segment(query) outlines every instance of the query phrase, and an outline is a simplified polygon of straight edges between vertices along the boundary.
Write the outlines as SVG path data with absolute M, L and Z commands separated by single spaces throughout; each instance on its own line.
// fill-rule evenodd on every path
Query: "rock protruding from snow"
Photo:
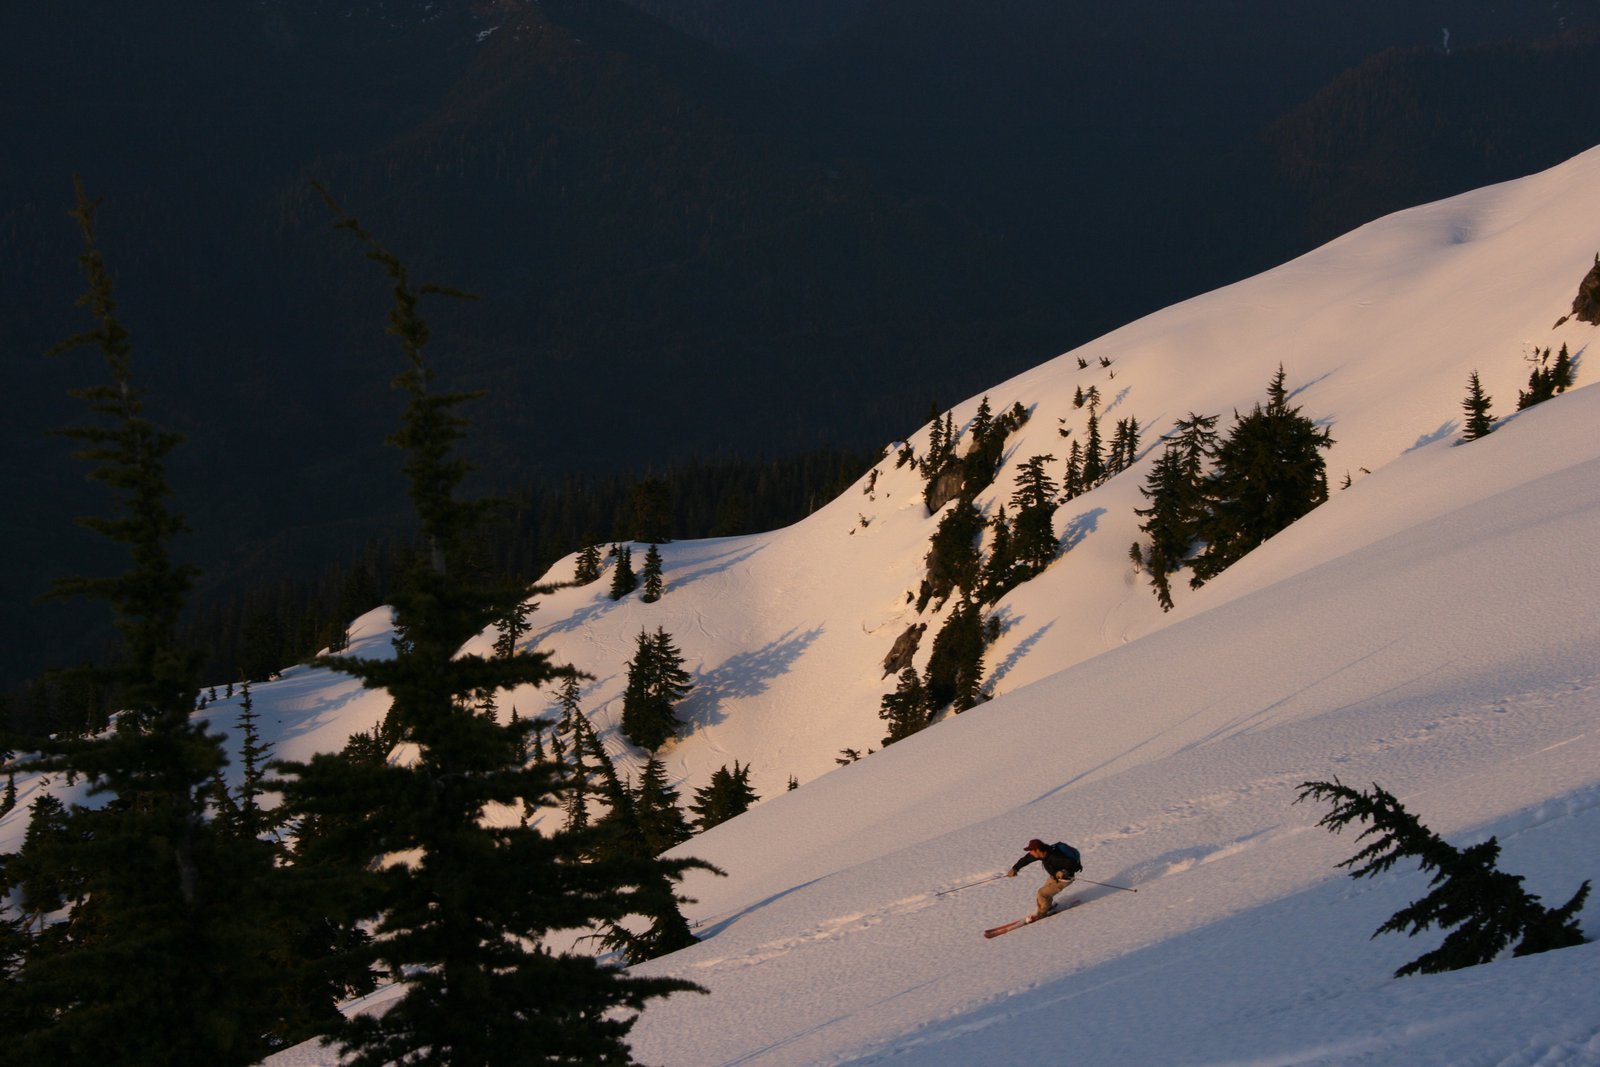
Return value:
M 1597 252 L 1594 266 L 1580 283 L 1578 293 L 1574 300 L 1572 311 L 1573 316 L 1584 322 L 1600 325 L 1600 253 Z

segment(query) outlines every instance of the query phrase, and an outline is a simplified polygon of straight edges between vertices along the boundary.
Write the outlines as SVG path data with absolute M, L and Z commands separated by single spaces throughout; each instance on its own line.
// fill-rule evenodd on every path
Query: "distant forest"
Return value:
M 479 547 L 479 561 L 486 574 L 534 583 L 558 560 L 584 546 L 634 540 L 641 496 L 646 495 L 670 509 L 672 539 L 687 539 L 754 533 L 790 525 L 839 495 L 882 457 L 875 454 L 825 449 L 777 459 L 731 457 L 713 461 L 694 461 L 634 475 L 571 475 L 506 496 L 503 520 L 493 525 Z M 259 579 L 240 591 L 199 598 L 188 633 L 190 645 L 204 653 L 206 684 L 222 687 L 237 680 L 262 680 L 335 644 L 351 620 L 383 602 L 411 547 L 401 539 L 372 539 L 347 562 L 311 573 L 291 569 Z M 33 680 L 16 692 L 0 696 L 0 729 L 29 734 L 76 732 L 105 719 L 112 694 L 87 692 L 82 678 L 66 681 L 52 677 Z

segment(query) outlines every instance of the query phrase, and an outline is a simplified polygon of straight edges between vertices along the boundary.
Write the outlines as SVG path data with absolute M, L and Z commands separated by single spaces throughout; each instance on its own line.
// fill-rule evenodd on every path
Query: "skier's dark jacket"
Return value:
M 1045 854 L 1041 861 L 1047 871 L 1056 880 L 1061 881 L 1070 880 L 1082 870 L 1082 863 L 1076 849 L 1059 842 L 1047 847 Z M 1014 872 L 1036 861 L 1035 857 L 1026 852 L 1011 868 Z

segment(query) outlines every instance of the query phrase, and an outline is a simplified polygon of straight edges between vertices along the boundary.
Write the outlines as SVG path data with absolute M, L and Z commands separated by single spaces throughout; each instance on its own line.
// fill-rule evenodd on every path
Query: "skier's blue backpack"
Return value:
M 1053 848 L 1069 857 L 1070 863 L 1068 870 L 1069 875 L 1075 876 L 1083 870 L 1080 851 L 1065 842 L 1056 842 Z

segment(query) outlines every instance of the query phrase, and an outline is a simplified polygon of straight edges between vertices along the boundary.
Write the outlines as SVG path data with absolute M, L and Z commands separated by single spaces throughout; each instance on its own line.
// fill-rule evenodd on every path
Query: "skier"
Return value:
M 1016 877 L 1022 867 L 1037 861 L 1042 862 L 1048 878 L 1036 894 L 1037 910 L 1033 918 L 1037 920 L 1047 916 L 1055 910 L 1053 898 L 1068 887 L 1083 867 L 1077 849 L 1063 843 L 1048 845 L 1035 837 L 1026 844 L 1026 854 L 1009 868 L 1006 877 Z

